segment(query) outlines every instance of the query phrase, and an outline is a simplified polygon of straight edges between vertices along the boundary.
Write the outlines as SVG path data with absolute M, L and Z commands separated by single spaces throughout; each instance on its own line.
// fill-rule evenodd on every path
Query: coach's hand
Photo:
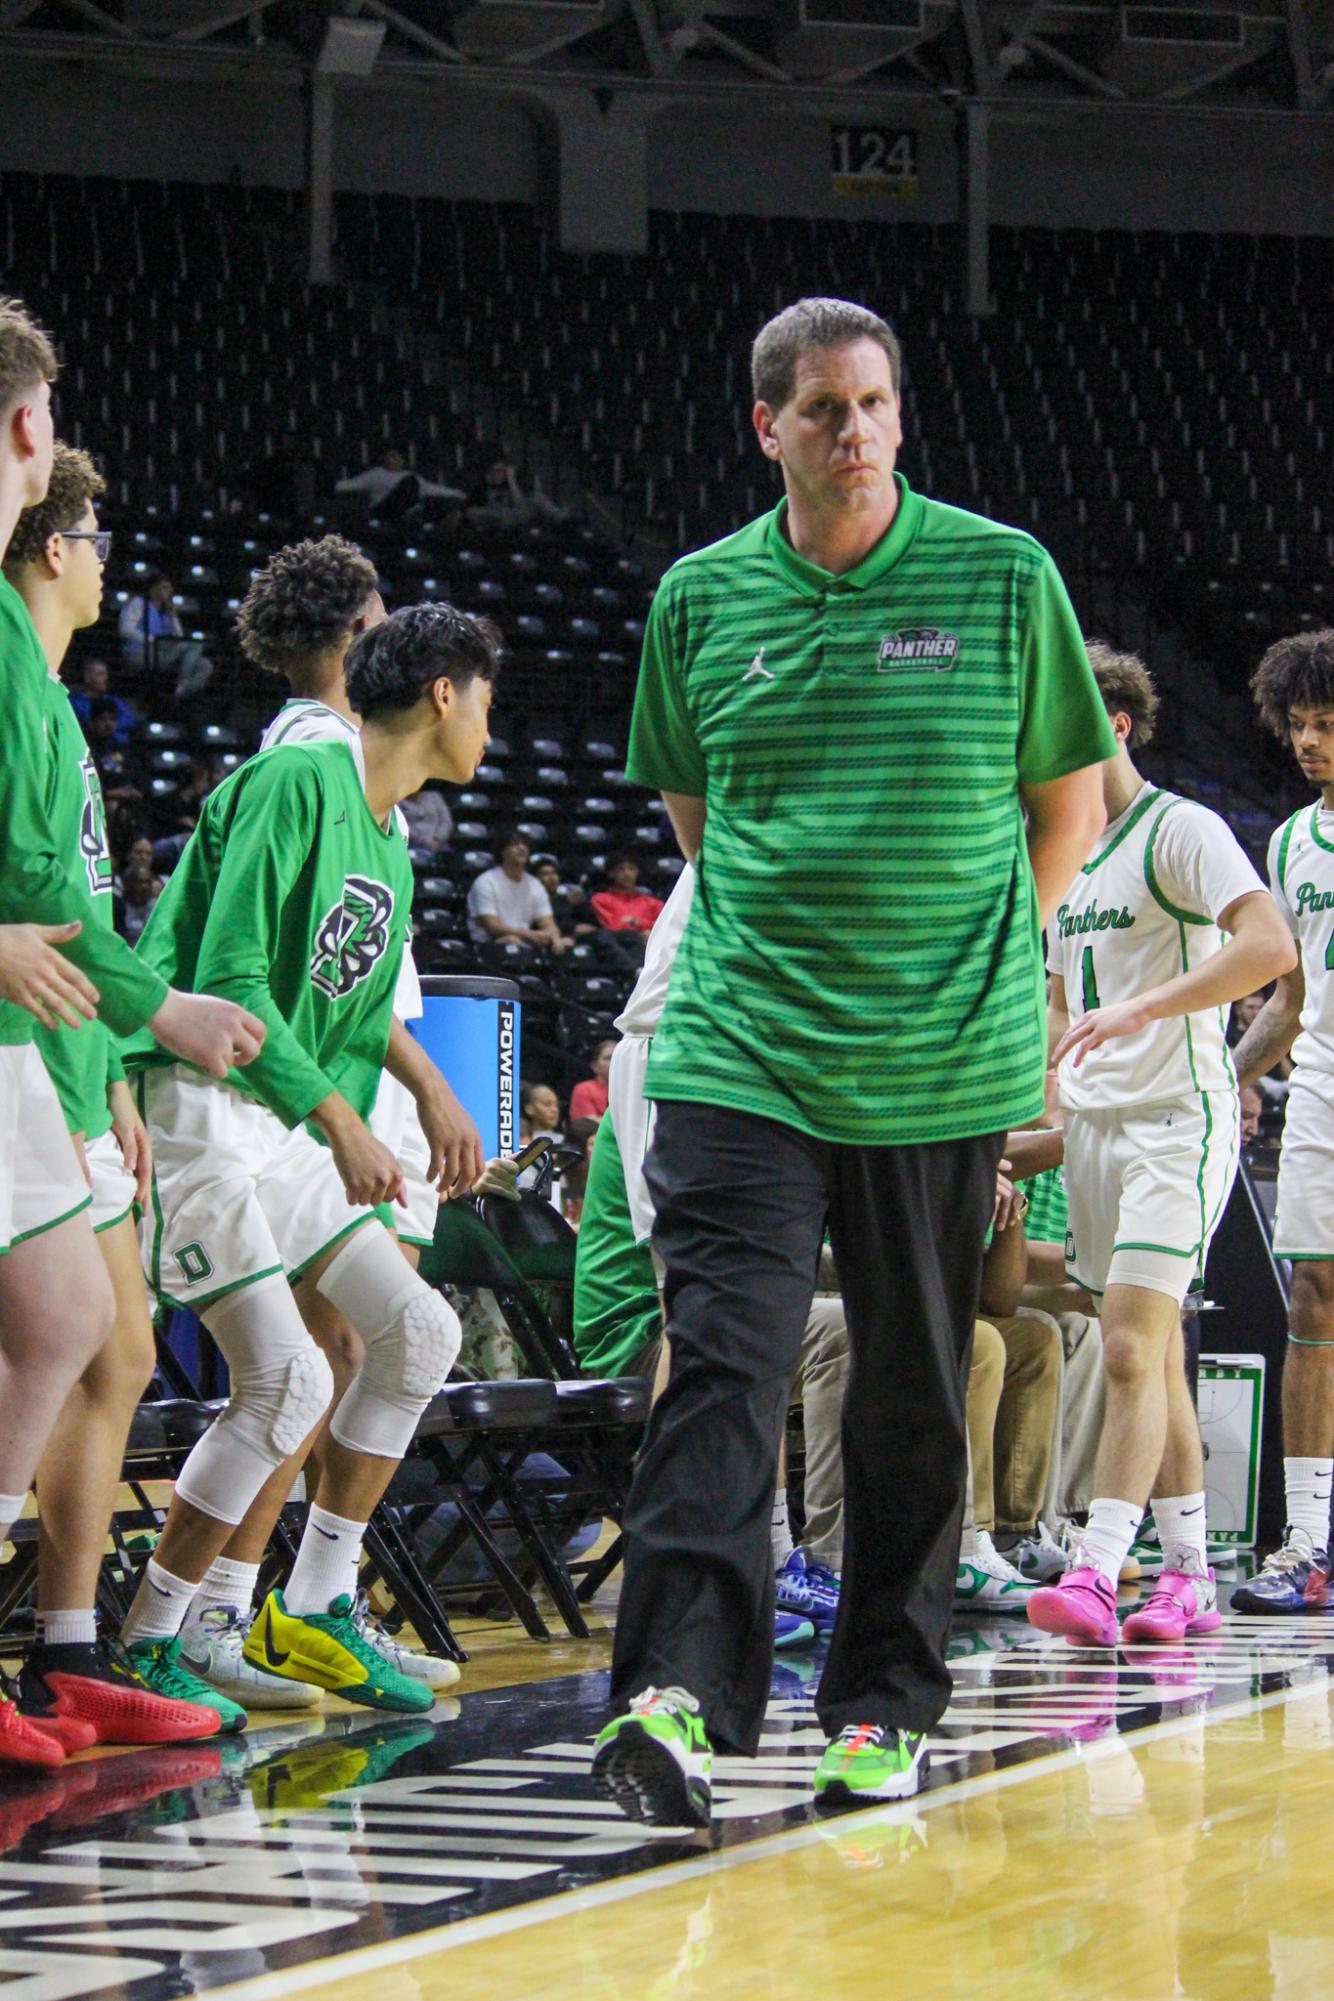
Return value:
M 0 926 L 0 998 L 23 1007 L 48 1029 L 64 1025 L 77 1029 L 83 1019 L 95 1019 L 99 994 L 87 977 L 54 947 L 73 939 L 83 928 L 78 920 L 61 925 L 47 926 L 24 923 Z
M 211 995 L 191 995 L 169 988 L 167 998 L 147 1024 L 158 1041 L 179 1056 L 218 1079 L 225 1078 L 230 1068 L 247 1065 L 260 1053 L 266 1034 L 264 1022 L 237 1004 Z
M 430 1147 L 429 1177 L 443 1199 L 461 1196 L 469 1192 L 484 1170 L 485 1157 L 479 1132 L 474 1122 L 445 1080 L 437 1073 L 431 1089 L 418 1098 L 418 1111 L 423 1132 Z
M 1052 1057 L 1052 1067 L 1057 1067 L 1068 1054 L 1074 1053 L 1074 1067 L 1079 1068 L 1086 1055 L 1109 1040 L 1138 1033 L 1156 1018 L 1146 998 L 1140 997 L 1089 1010 L 1072 1023 L 1060 1040 Z

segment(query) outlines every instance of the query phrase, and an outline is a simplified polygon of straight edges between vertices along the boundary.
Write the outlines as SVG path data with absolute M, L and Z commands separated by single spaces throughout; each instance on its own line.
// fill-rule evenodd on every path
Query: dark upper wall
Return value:
M 1044 227 L 1103 227 L 1334 235 L 1334 116 L 1114 113 L 1092 103 L 1041 111 L 999 110 L 991 120 L 991 213 L 996 222 Z M 304 152 L 303 114 L 297 81 L 159 82 L 95 68 L 10 59 L 0 74 L 0 168 L 300 187 Z M 641 108 L 646 134 L 638 170 L 646 207 L 727 213 L 916 216 L 925 221 L 948 221 L 958 210 L 953 119 L 945 107 L 870 99 L 862 116 L 917 128 L 921 163 L 920 196 L 906 208 L 885 196 L 850 199 L 832 191 L 828 113 L 818 108 L 782 108 L 759 92 L 708 102 L 649 97 Z M 558 124 L 564 160 L 597 186 L 601 117 L 561 120 L 559 94 L 501 93 L 424 82 L 401 89 L 349 85 L 339 94 L 334 177 L 341 188 L 545 203 L 555 193 Z M 624 210 L 627 197 L 619 168 L 613 173 Z

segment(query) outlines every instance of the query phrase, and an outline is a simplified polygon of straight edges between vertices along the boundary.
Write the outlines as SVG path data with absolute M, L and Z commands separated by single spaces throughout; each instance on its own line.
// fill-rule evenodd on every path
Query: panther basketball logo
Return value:
M 332 1000 L 346 995 L 369 976 L 386 951 L 393 912 L 393 892 L 378 880 L 350 874 L 345 880 L 341 901 L 331 907 L 318 926 L 311 964 L 311 981 Z
M 878 671 L 885 672 L 906 668 L 923 668 L 938 672 L 950 670 L 956 665 L 960 644 L 957 634 L 933 627 L 912 627 L 888 634 L 881 638 L 878 656 Z
M 85 795 L 80 824 L 80 850 L 87 872 L 90 892 L 95 895 L 110 889 L 112 882 L 112 867 L 107 843 L 105 807 L 96 768 L 90 756 L 85 756 L 82 765 L 82 775 Z

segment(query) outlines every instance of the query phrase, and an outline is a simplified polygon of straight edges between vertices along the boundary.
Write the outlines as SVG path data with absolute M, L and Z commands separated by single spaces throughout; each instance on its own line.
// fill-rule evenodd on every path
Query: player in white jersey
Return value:
M 386 619 L 374 567 L 359 550 L 339 536 L 284 547 L 255 576 L 237 618 L 243 650 L 260 668 L 285 678 L 292 694 L 264 731 L 259 750 L 344 739 L 361 763 L 361 734 L 345 690 L 344 660 L 355 637 Z M 440 1160 L 432 1174 L 433 1150 L 412 1092 L 385 1071 L 370 1121 L 372 1133 L 396 1156 L 403 1170 L 406 1202 L 383 1212 L 412 1267 L 433 1236 L 440 1193 L 465 1194 L 481 1170 L 481 1145 L 475 1126 L 429 1058 L 399 1025 L 422 1014 L 421 990 L 409 943 L 405 945 L 394 1007 L 397 1030 L 437 1102 L 434 1118 Z M 262 1556 L 291 1486 L 291 1468 L 284 1466 L 266 1484 L 203 1580 L 184 1631 L 180 1659 L 192 1671 L 235 1702 L 299 1707 L 316 1699 L 318 1691 L 303 1684 L 278 1682 L 254 1669 L 242 1655 Z M 362 1344 L 348 1321 L 314 1284 L 302 1279 L 293 1290 L 303 1319 L 333 1368 L 336 1403 L 362 1362 Z M 455 1663 L 401 1647 L 372 1622 L 364 1633 L 398 1670 L 438 1688 L 458 1680 Z M 406 836 L 405 822 L 395 808 L 398 830 Z
M 1291 745 L 1303 776 L 1320 794 L 1274 831 L 1267 860 L 1272 892 L 1300 948 L 1299 963 L 1286 973 L 1234 1051 L 1241 1084 L 1255 1083 L 1290 1051 L 1293 1059 L 1280 1157 L 1273 1250 L 1292 1261 L 1288 1348 L 1282 1380 L 1287 1531 L 1255 1579 L 1234 1591 L 1232 1604 L 1247 1613 L 1288 1613 L 1327 1609 L 1330 1598 L 1330 1502 L 1334 1460 L 1334 630 L 1324 629 L 1281 639 L 1266 652 L 1251 682 L 1263 724 Z
M 1102 769 L 1107 828 L 1057 912 L 1049 933 L 1052 1033 L 1066 1130 L 1065 1168 L 1069 1208 L 1068 1271 L 1101 1305 L 1107 1402 L 1093 1481 L 1094 1499 L 1071 1567 L 1059 1583 L 1034 1592 L 1027 1610 L 1033 1624 L 1084 1645 L 1117 1645 L 1116 1581 L 1151 1493 L 1166 1564 L 1146 1604 L 1125 1622 L 1126 1642 L 1171 1642 L 1218 1626 L 1216 1588 L 1206 1560 L 1203 1464 L 1198 1425 L 1185 1374 L 1181 1308 L 1230 1193 L 1239 1154 L 1239 1092 L 1225 1040 L 1225 1006 L 1291 967 L 1296 956 L 1283 918 L 1226 824 L 1210 810 L 1146 783 L 1129 754 L 1151 738 L 1158 697 L 1141 661 L 1093 643 L 1088 651 L 1120 750 Z

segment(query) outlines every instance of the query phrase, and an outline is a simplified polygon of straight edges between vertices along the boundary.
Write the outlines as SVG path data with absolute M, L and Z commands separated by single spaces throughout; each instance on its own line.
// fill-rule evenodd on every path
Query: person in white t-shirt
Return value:
M 513 830 L 501 837 L 499 864 L 481 873 L 472 884 L 467 901 L 469 932 L 474 942 L 513 939 L 557 956 L 568 949 L 572 941 L 561 936 L 546 889 L 528 870 L 530 847 L 524 836 Z
M 1286 1521 L 1284 1540 L 1256 1577 L 1233 1593 L 1233 1607 L 1255 1615 L 1326 1611 L 1330 1600 L 1330 1512 L 1334 1467 L 1334 963 L 1334 628 L 1282 638 L 1267 650 L 1251 682 L 1263 725 L 1290 744 L 1305 779 L 1320 795 L 1275 830 L 1267 855 L 1271 889 L 1300 949 L 1299 964 L 1279 977 L 1274 994 L 1254 1015 L 1233 1054 L 1243 1088 L 1260 1082 L 1289 1051 L 1293 1059 L 1280 1157 L 1272 1249 L 1292 1262 L 1288 1341 L 1282 1384 Z
M 1198 1424 L 1185 1375 L 1181 1309 L 1231 1191 L 1240 1150 L 1239 1090 L 1225 1038 L 1227 1004 L 1293 967 L 1296 954 L 1283 917 L 1226 824 L 1210 810 L 1145 782 L 1129 753 L 1150 740 L 1158 702 L 1151 678 L 1139 659 L 1094 643 L 1088 651 L 1120 749 L 1101 769 L 1108 826 L 1059 907 L 1049 933 L 1052 1034 L 1065 1126 L 1065 1169 L 1069 1214 L 1066 1260 L 1070 1277 L 1101 1303 L 1107 1398 L 1088 1521 L 1067 1574 L 1028 1601 L 1030 1622 L 1082 1645 L 1172 1642 L 1219 1626 L 1216 1586 L 1206 1558 L 1203 1463 Z M 1166 1562 L 1153 1593 L 1118 1633 L 1116 1583 L 1151 1492 Z

